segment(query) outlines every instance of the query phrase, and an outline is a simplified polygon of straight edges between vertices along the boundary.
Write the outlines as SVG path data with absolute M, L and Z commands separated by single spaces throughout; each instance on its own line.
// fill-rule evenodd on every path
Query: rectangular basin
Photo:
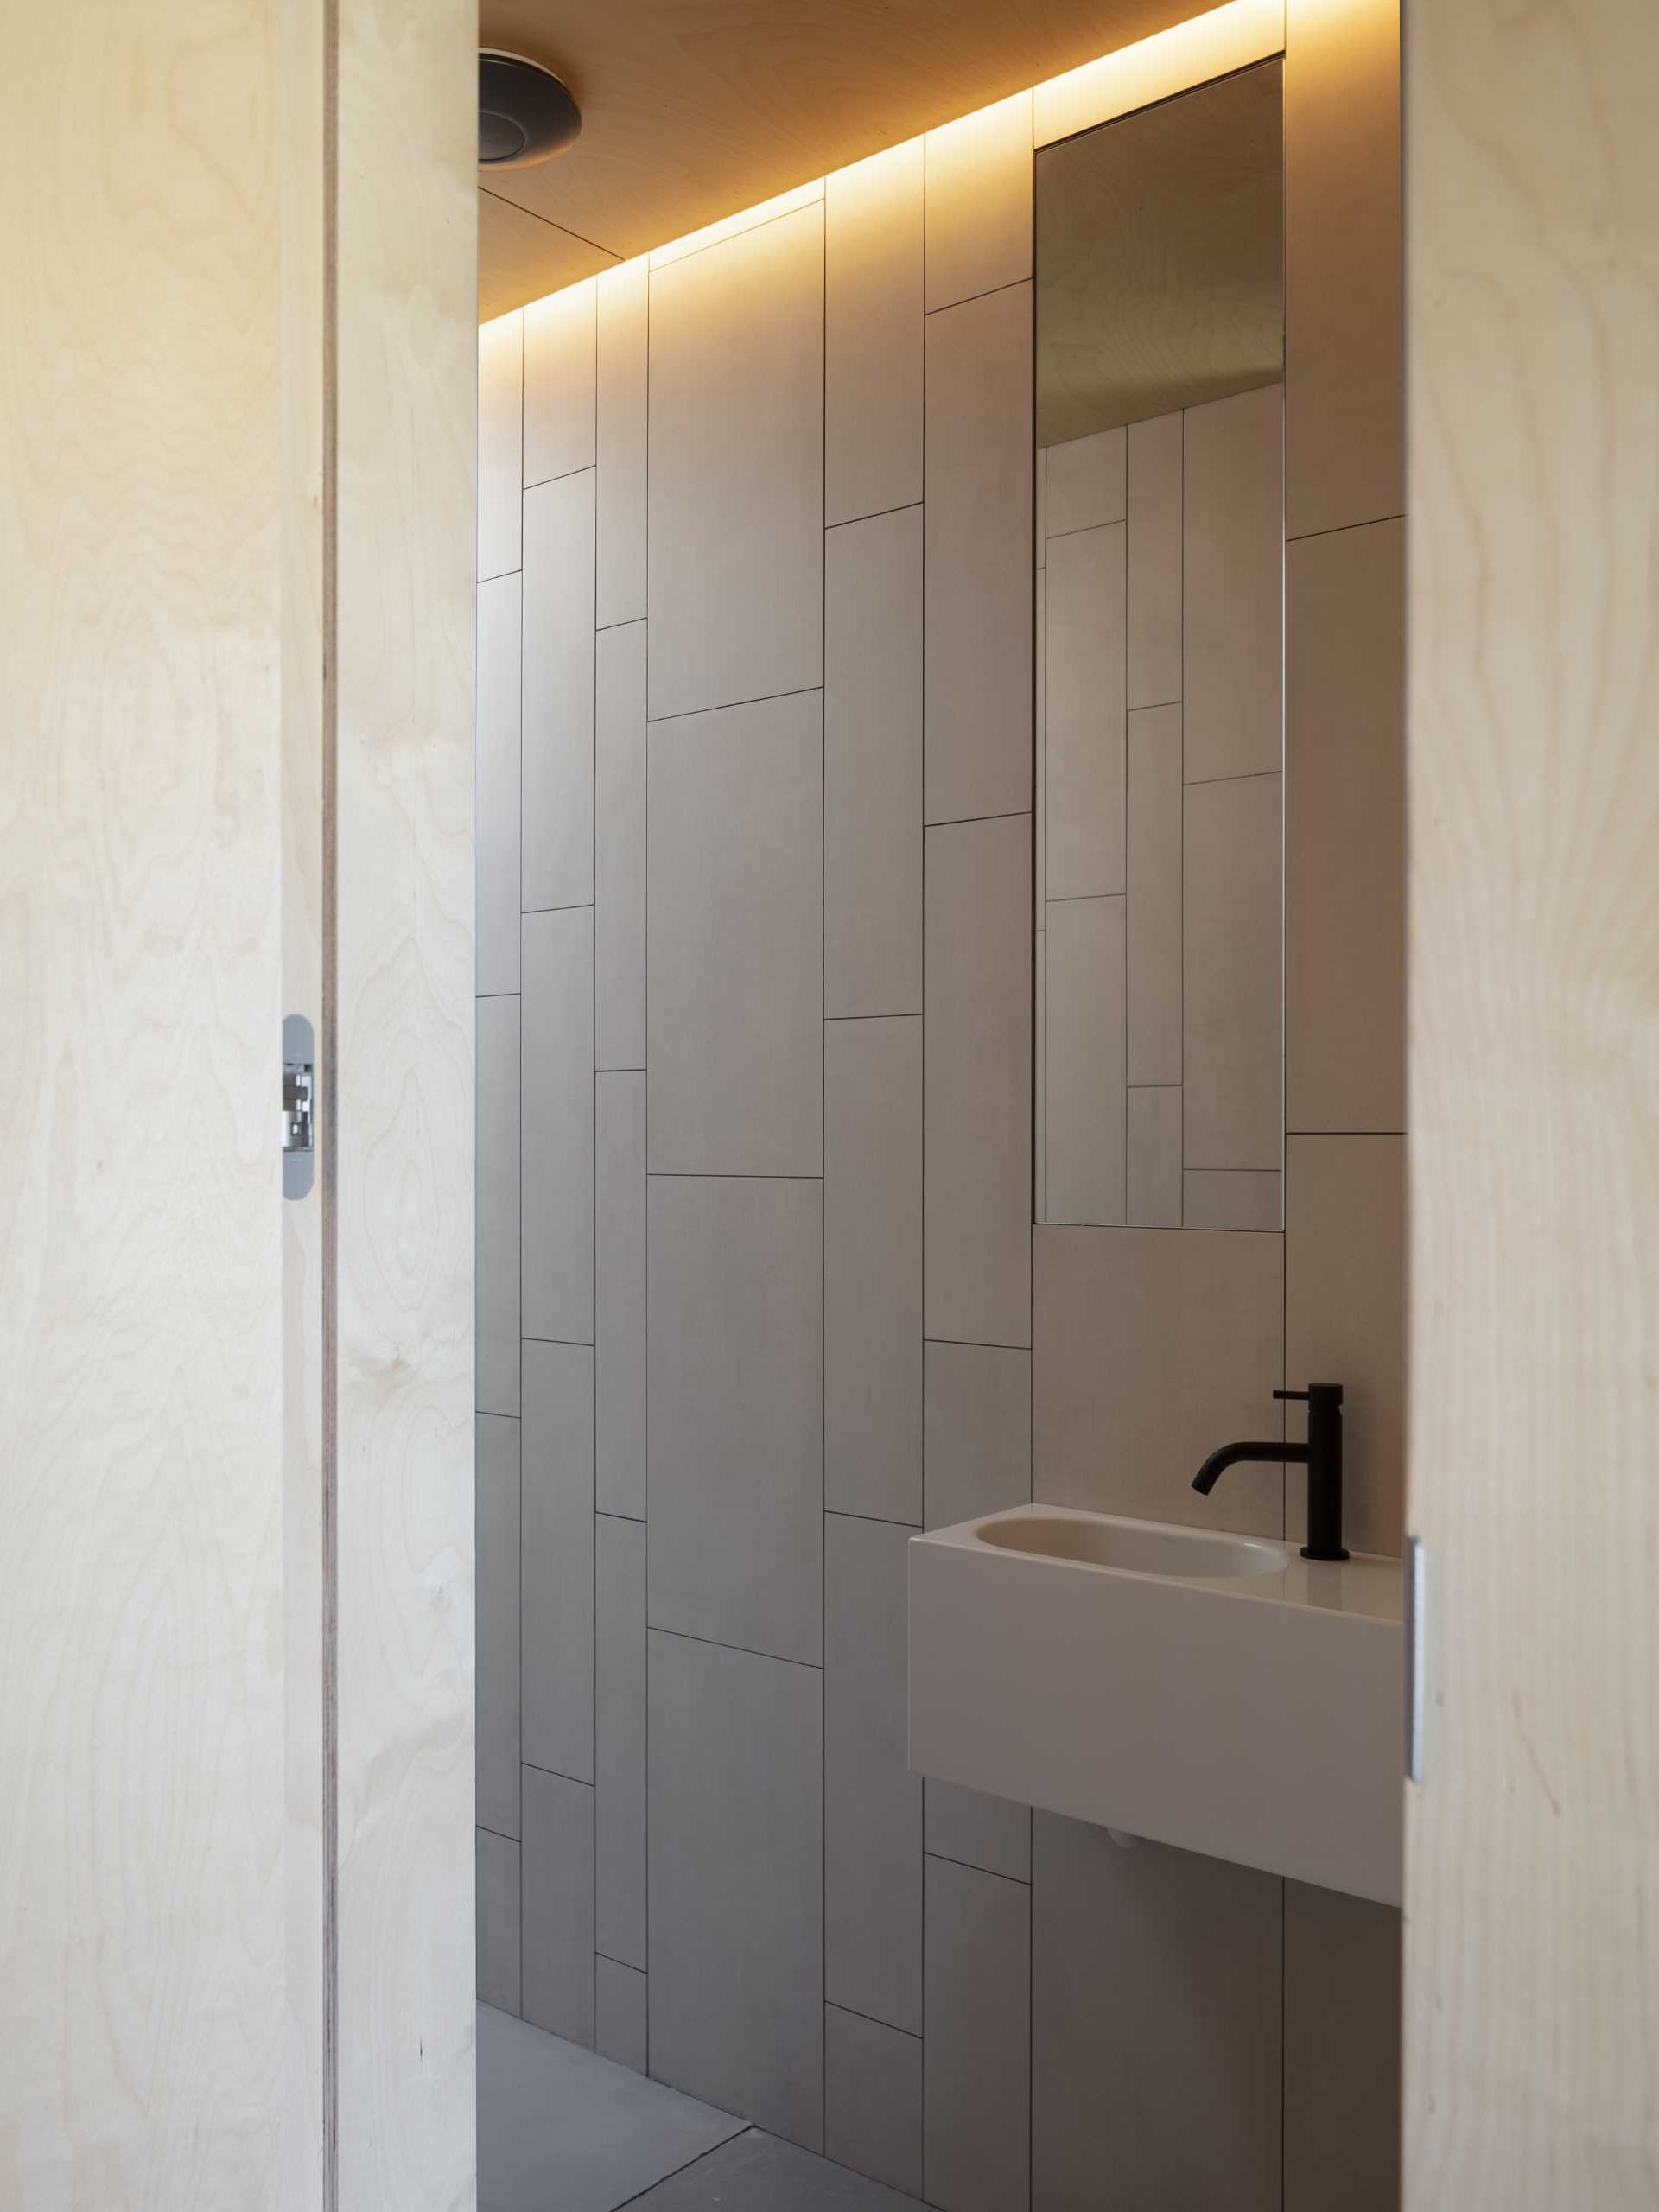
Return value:
M 910 1764 L 918 1771 L 1141 1836 L 1384 1903 L 1401 1902 L 1404 1687 L 1402 1572 L 1399 1561 L 1362 1554 L 1343 1563 L 1311 1562 L 1275 1541 L 1030 1505 L 912 1538 L 909 1547 Z

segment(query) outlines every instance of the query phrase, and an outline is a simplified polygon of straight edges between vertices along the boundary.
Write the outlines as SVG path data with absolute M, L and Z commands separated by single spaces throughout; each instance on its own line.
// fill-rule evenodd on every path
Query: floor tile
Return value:
M 639 2201 L 638 2212 L 906 2212 L 917 2201 L 791 2145 L 752 2129 L 646 2192 Z
M 482 2005 L 478 2014 L 480 2212 L 609 2212 L 742 2130 L 741 2121 Z M 877 2190 L 871 2204 L 877 2206 L 886 2193 Z

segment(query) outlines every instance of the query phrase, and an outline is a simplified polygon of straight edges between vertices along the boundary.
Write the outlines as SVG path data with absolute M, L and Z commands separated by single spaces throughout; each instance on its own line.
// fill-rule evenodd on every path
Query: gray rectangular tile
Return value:
M 520 1273 L 520 1000 L 509 997 L 479 1000 L 475 1008 L 477 1108 L 475 1220 L 475 1389 L 479 1410 L 516 1416 L 519 1409 Z
M 1028 810 L 1032 803 L 1032 288 L 1027 282 L 928 317 L 925 342 L 925 818 L 930 822 L 954 821 Z
M 650 1604 L 652 1625 L 816 1664 L 822 1658 L 823 1352 L 823 1188 L 816 1180 L 655 1177 L 650 1192 Z
M 1105 524 L 1123 522 L 1126 515 L 1126 431 L 1119 426 L 1046 448 L 1046 537 L 1051 538 Z
M 601 1955 L 595 1958 L 595 2049 L 601 2056 L 644 2076 L 648 2071 L 648 1982 L 646 1974 Z
M 934 829 L 926 832 L 925 1144 L 925 1333 L 932 1338 L 1015 1345 L 1030 1342 L 1032 963 L 1030 817 L 1019 816 Z
M 649 407 L 650 714 L 656 718 L 814 687 L 822 682 L 823 385 L 823 210 L 817 202 L 652 271 Z
M 1326 534 L 1289 547 L 1287 558 L 1286 1069 L 1287 1125 L 1298 1130 L 1403 1129 L 1406 1108 L 1406 819 L 1404 713 L 1404 524 L 1384 523 Z
M 925 1781 L 925 1846 L 931 1854 L 1020 1882 L 1029 1881 L 1031 1813 L 1027 1806 L 929 1776 Z
M 478 588 L 476 756 L 477 990 L 481 995 L 513 994 L 519 990 L 519 912 L 520 577 L 517 573 L 484 582 Z
M 1295 399 L 1286 452 L 1288 513 L 1292 536 L 1359 524 L 1400 512 L 1402 506 L 1402 266 L 1400 10 L 1386 3 L 1348 8 L 1339 16 L 1313 0 L 1292 0 L 1287 10 L 1284 79 L 1286 378 Z
M 477 1880 L 476 1914 L 476 1979 L 479 2001 L 515 2015 L 520 2011 L 520 1847 L 518 1842 L 480 1827 L 475 1833 Z
M 596 455 L 595 283 L 591 277 L 563 288 L 524 308 L 524 479 L 527 486 L 593 467 Z
M 636 2212 L 918 2212 L 913 2200 L 778 2138 L 753 2128 L 721 2144 L 704 2158 L 664 2180 L 639 2200 Z
M 522 1848 L 523 1977 L 522 2005 L 524 2020 L 588 2049 L 594 2043 L 594 1790 L 587 1784 L 526 1766 L 523 1780 L 524 1828 Z
M 922 493 L 923 146 L 914 138 L 830 174 L 825 183 L 825 521 L 832 524 L 916 502 Z
M 646 614 L 646 492 L 648 263 L 642 257 L 601 272 L 598 277 L 597 354 L 596 616 L 601 626 L 632 621 Z
M 1121 896 L 1050 902 L 1046 935 L 1046 1214 L 1051 1222 L 1122 1224 L 1126 1217 L 1126 903 Z
M 750 2116 L 757 2124 L 816 2150 L 823 2137 L 823 1675 L 816 1669 L 653 1631 L 650 1639 L 650 1948 L 652 2067 L 657 2078 Z
M 520 1486 L 519 1422 L 482 1414 L 475 1421 L 476 1732 L 476 1813 L 480 1826 L 511 1838 L 519 1834 L 520 1691 L 519 1637 Z
M 1280 2212 L 1281 1883 L 1257 1872 L 1145 1842 L 1124 1851 L 1102 1829 L 1040 1813 L 1036 1816 L 1032 1897 L 1033 2184 L 1034 2201 L 1054 2212 L 1097 2212 L 1104 2173 L 1124 2205 L 1225 2206 L 1238 2212 Z
M 822 1171 L 823 989 L 823 698 L 810 692 L 657 725 L 649 734 L 650 801 L 648 1042 L 651 1167 L 653 1173 L 818 1175 Z
M 1128 776 L 1128 1080 L 1134 1085 L 1177 1085 L 1182 1079 L 1182 977 L 1183 830 L 1181 709 L 1179 704 L 1135 711 L 1129 715 Z
M 1179 1087 L 1132 1088 L 1128 1094 L 1128 1144 L 1127 1211 L 1128 1225 L 1138 1227 L 1179 1227 L 1182 1225 L 1183 1177 L 1181 1164 L 1182 1131 L 1182 1100 Z
M 1286 1362 L 1288 1383 L 1300 1389 L 1311 1379 L 1338 1380 L 1344 1386 L 1345 1540 L 1351 1548 L 1398 1556 L 1403 1548 L 1405 1500 L 1407 1159 L 1402 1136 L 1313 1135 L 1287 1139 L 1286 1229 Z M 1305 1484 L 1292 1479 L 1287 1527 L 1294 1535 L 1305 1533 Z M 1304 1414 L 1292 1407 L 1290 1434 L 1302 1436 Z
M 834 2161 L 916 2197 L 922 2186 L 922 2039 L 829 2005 L 825 2015 L 825 2155 Z
M 824 1987 L 828 2000 L 915 2034 L 922 2026 L 922 1785 L 907 1766 L 907 1529 L 830 1513 L 825 1522 L 824 1792 Z
M 480 581 L 517 569 L 520 566 L 522 417 L 522 310 L 483 323 L 479 331 L 480 365 L 479 376 L 477 574 Z
M 595 1758 L 597 1856 L 596 1945 L 607 1957 L 644 1971 L 646 1962 L 646 1531 L 644 1523 L 600 1516 L 595 1536 Z
M 1219 1230 L 1278 1231 L 1284 1226 L 1282 1179 L 1278 1171 L 1187 1171 L 1183 1175 L 1182 1224 L 1188 1229 Z
M 484 2005 L 478 2008 L 478 2082 L 479 2212 L 613 2212 L 623 2203 L 633 2204 L 661 2177 L 696 2163 L 715 2146 L 748 2133 L 741 2120 L 645 2080 L 607 2057 L 588 2053 Z
M 1321 2212 L 1336 2204 L 1347 2212 L 1394 2212 L 1400 2203 L 1401 2013 L 1401 1914 L 1392 1907 L 1291 1881 L 1285 1883 L 1284 1972 L 1284 2212 Z
M 922 1486 L 922 1022 L 919 1016 L 830 1022 L 825 1028 L 824 1476 L 826 1503 L 832 1510 L 919 1524 Z
M 926 1527 L 935 1529 L 1027 1502 L 1031 1497 L 1031 1352 L 981 1344 L 929 1342 L 925 1348 L 925 1453 Z
M 1036 1493 L 1044 1502 L 1274 1535 L 1282 1533 L 1284 1478 L 1277 1464 L 1234 1467 L 1206 1499 L 1191 1489 L 1192 1478 L 1211 1449 L 1232 1439 L 1283 1435 L 1282 1410 L 1270 1395 L 1283 1381 L 1283 1240 L 1281 1236 L 1164 1230 L 1039 1229 L 1034 1237 L 1033 1457 Z
M 643 1518 L 646 1511 L 648 1459 L 646 1348 L 647 1272 L 646 1089 L 644 1071 L 600 1074 L 595 1079 L 596 1494 L 600 1510 Z
M 915 505 L 831 531 L 826 536 L 824 749 L 824 1010 L 831 1016 L 918 1013 L 922 1004 L 923 581 L 921 509 Z
M 925 1866 L 927 1933 L 924 2102 L 925 2197 L 944 2212 L 1021 2212 L 1029 2202 L 1031 1914 L 1029 1889 L 995 1875 L 930 1857 Z
M 1033 1004 L 1034 1046 L 1033 1143 L 1033 1219 L 1042 1221 L 1048 1217 L 1046 1176 L 1046 1129 L 1047 1126 L 1046 931 L 1039 927 L 1036 933 L 1034 948 Z
M 594 915 L 590 907 L 525 915 L 523 923 L 523 1326 L 525 1336 L 586 1344 L 594 1341 Z
M 1130 709 L 1163 705 L 1180 698 L 1182 690 L 1182 536 L 1183 416 L 1177 412 L 1129 425 L 1127 435 L 1128 546 L 1128 696 Z
M 1046 880 L 1048 899 L 1122 893 L 1126 886 L 1126 836 L 1124 526 L 1117 523 L 1051 540 L 1046 577 Z
M 1047 638 L 1047 582 L 1046 567 L 1035 578 L 1034 605 L 1034 769 L 1033 789 L 1034 835 L 1034 924 L 1039 933 L 1043 927 L 1047 892 L 1046 830 L 1047 747 L 1046 669 Z
M 1185 776 L 1192 780 L 1277 771 L 1282 758 L 1282 395 L 1276 385 L 1190 409 L 1185 417 L 1183 580 Z
M 588 1347 L 528 1342 L 524 1346 L 522 1651 L 523 1753 L 525 1762 L 585 1783 L 594 1779 L 594 1355 Z
M 522 726 L 523 901 L 526 911 L 590 904 L 594 896 L 594 473 L 590 469 L 534 487 L 524 494 L 524 634 Z
M 1252 776 L 1186 786 L 1184 813 L 1183 1004 L 1184 1165 L 1194 1170 L 1278 1170 L 1282 1151 L 1282 946 L 1281 778 Z
M 1032 95 L 1025 90 L 925 134 L 925 306 L 931 312 L 1031 276 L 1033 268 L 1033 172 Z
M 600 1068 L 643 1068 L 645 1064 L 646 856 L 647 741 L 645 715 L 645 637 L 644 623 L 632 623 L 601 632 L 596 639 L 595 747 L 595 1064 Z

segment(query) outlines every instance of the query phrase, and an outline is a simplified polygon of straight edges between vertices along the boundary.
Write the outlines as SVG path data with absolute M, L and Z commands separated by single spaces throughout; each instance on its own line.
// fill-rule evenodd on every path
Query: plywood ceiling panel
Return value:
M 618 257 L 485 188 L 479 193 L 479 257 L 480 320 L 486 321 L 615 264 Z
M 482 238 L 486 246 L 483 315 L 499 314 L 571 280 L 612 257 L 627 257 L 1201 12 L 1192 0 L 480 0 L 480 43 L 526 54 L 558 71 L 583 109 L 583 133 L 570 152 L 546 165 L 493 175 L 488 193 L 556 226 L 545 240 L 507 218 L 482 200 Z M 595 256 L 576 268 L 572 238 Z

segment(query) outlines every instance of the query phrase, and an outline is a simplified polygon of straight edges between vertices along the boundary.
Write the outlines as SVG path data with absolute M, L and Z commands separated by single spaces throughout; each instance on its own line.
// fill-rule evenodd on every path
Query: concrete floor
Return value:
M 914 2200 L 486 2005 L 478 2006 L 479 2212 L 920 2212 Z

